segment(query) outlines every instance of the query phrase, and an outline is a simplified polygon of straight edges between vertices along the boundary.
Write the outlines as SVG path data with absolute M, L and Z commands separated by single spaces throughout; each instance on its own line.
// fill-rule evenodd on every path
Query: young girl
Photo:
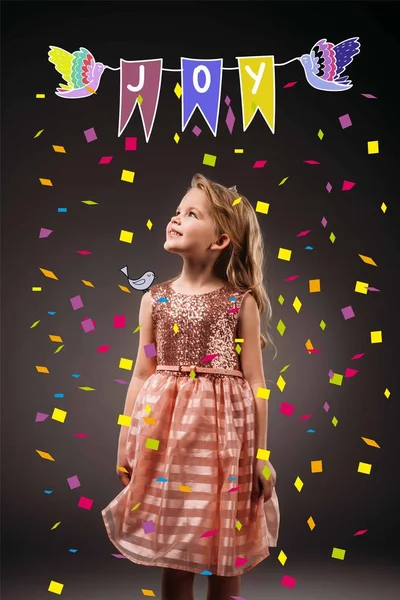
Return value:
M 133 563 L 162 567 L 162 600 L 193 600 L 193 586 L 195 573 L 208 575 L 208 600 L 227 600 L 241 592 L 241 576 L 269 556 L 269 548 L 277 545 L 280 517 L 278 500 L 275 489 L 276 475 L 267 451 L 267 399 L 256 397 L 259 389 L 265 387 L 261 348 L 266 347 L 266 338 L 260 331 L 260 314 L 266 309 L 270 320 L 271 305 L 263 284 L 263 241 L 256 213 L 244 195 L 235 203 L 239 195 L 235 188 L 226 188 L 197 173 L 167 226 L 164 249 L 183 258 L 183 267 L 178 277 L 153 286 L 142 299 L 139 317 L 140 342 L 134 373 L 128 390 L 124 414 L 131 416 L 130 426 L 121 428 L 118 450 L 118 472 L 125 489 L 101 512 L 111 542 Z M 149 352 L 153 344 L 157 354 Z

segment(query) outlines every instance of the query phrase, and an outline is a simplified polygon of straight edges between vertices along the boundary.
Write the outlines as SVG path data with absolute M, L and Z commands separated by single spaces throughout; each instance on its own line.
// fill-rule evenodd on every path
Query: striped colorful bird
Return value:
M 94 57 L 86 48 L 82 47 L 72 53 L 58 47 L 50 46 L 50 50 L 48 54 L 50 62 L 55 65 L 56 70 L 60 73 L 67 84 L 59 84 L 60 86 L 55 93 L 57 96 L 65 98 L 81 98 L 90 96 L 95 94 L 99 86 L 101 77 L 106 67 L 103 63 L 96 63 Z
M 343 41 L 336 45 L 324 39 L 319 40 L 314 46 L 309 54 L 305 54 L 295 59 L 300 61 L 304 69 L 307 81 L 313 87 L 319 90 L 328 91 L 343 91 L 351 88 L 352 84 L 347 75 L 343 76 L 342 75 L 346 68 L 352 61 L 354 56 L 360 52 L 360 44 L 357 36 Z

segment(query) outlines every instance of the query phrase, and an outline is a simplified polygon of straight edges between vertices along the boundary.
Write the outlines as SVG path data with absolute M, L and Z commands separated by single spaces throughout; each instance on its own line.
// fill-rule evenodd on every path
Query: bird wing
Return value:
M 50 46 L 49 57 L 49 61 L 54 64 L 56 69 L 62 76 L 68 85 L 60 84 L 61 88 L 70 90 L 81 88 L 89 84 L 92 78 L 93 70 L 95 63 L 93 55 L 85 48 L 79 48 L 81 49 L 72 53 L 58 47 Z
M 313 62 L 313 71 L 315 75 L 326 81 L 333 81 L 336 71 L 336 60 L 333 43 L 329 42 L 325 38 L 318 41 L 313 47 L 310 53 L 311 58 Z
M 359 37 L 354 37 L 343 41 L 337 45 L 333 47 L 336 57 L 336 63 L 337 67 L 335 77 L 336 81 L 345 70 L 348 64 L 352 62 L 354 56 L 360 52 L 360 48 Z

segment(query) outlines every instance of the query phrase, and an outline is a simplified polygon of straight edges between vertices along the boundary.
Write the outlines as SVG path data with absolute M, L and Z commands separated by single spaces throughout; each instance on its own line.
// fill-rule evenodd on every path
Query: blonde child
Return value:
M 276 473 L 268 458 L 267 446 L 268 402 L 256 396 L 259 388 L 266 388 L 261 351 L 268 343 L 274 345 L 267 331 L 261 332 L 261 315 L 266 311 L 267 327 L 271 316 L 271 304 L 263 283 L 264 245 L 257 217 L 249 201 L 234 188 L 227 188 L 197 173 L 166 228 L 165 250 L 183 257 L 182 271 L 177 278 L 152 286 L 142 299 L 139 313 L 140 339 L 136 363 L 126 400 L 124 414 L 131 416 L 130 428 L 122 427 L 118 447 L 118 474 L 125 489 L 101 512 L 110 540 L 133 563 L 162 567 L 162 600 L 193 600 L 194 575 L 199 572 L 208 576 L 208 600 L 229 600 L 232 595 L 240 595 L 241 576 L 269 556 L 269 548 L 277 545 L 280 515 L 276 490 Z M 146 351 L 153 343 L 157 351 L 155 356 Z

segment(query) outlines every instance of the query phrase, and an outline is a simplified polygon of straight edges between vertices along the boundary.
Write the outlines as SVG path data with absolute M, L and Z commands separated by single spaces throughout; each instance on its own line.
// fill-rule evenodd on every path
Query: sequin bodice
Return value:
M 228 283 L 223 287 L 209 293 L 197 295 L 188 295 L 177 292 L 171 286 L 172 280 L 152 286 L 150 290 L 153 323 L 157 353 L 157 365 L 193 365 L 216 368 L 241 370 L 240 357 L 237 351 L 237 330 L 240 307 L 245 294 L 252 290 L 237 290 L 232 284 Z M 203 360 L 211 355 L 216 355 L 210 360 Z

